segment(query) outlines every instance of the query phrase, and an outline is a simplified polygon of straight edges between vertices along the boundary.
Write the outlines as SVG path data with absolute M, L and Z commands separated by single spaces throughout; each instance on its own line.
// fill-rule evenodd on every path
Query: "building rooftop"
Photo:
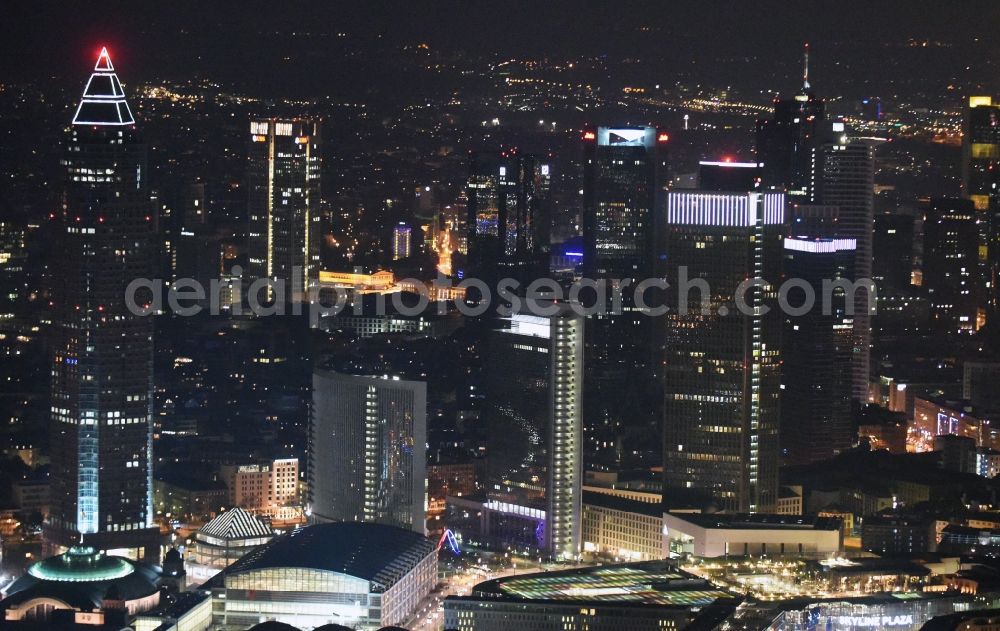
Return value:
M 82 610 L 92 610 L 100 607 L 105 596 L 111 589 L 124 600 L 129 601 L 149 596 L 157 591 L 158 573 L 150 567 L 116 556 L 110 556 L 92 547 L 71 547 L 66 553 L 45 559 L 32 565 L 26 574 L 10 585 L 6 590 L 7 598 L 1 602 L 4 608 L 36 598 L 50 598 Z
M 652 605 L 688 607 L 709 605 L 717 600 L 734 596 L 704 580 L 682 571 L 666 561 L 651 561 L 641 563 L 602 566 L 553 572 L 547 572 L 496 579 L 479 584 L 473 590 L 474 597 L 522 601 Z
M 841 519 L 834 517 L 822 517 L 763 514 L 714 514 L 692 513 L 670 513 L 672 517 L 688 522 L 700 527 L 710 529 L 766 529 L 839 530 L 841 526 Z
M 274 532 L 270 525 L 239 507 L 235 507 L 216 517 L 199 529 L 199 534 L 230 540 L 273 536 Z
M 660 502 L 651 503 L 610 494 L 592 491 L 583 491 L 582 499 L 583 505 L 590 505 L 618 511 L 635 513 L 658 518 L 662 518 L 663 510 Z
M 253 550 L 209 582 L 217 587 L 221 576 L 249 572 L 269 568 L 306 568 L 340 573 L 373 582 L 385 589 L 393 585 L 428 555 L 436 551 L 436 544 L 422 535 L 410 530 L 380 524 L 351 522 L 338 522 L 304 527 L 276 538 L 267 544 Z

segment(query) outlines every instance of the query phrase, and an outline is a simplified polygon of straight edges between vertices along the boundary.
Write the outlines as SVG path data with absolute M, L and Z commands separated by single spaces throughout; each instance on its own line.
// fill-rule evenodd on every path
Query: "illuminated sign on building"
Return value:
M 894 616 L 884 615 L 881 616 L 838 616 L 836 620 L 838 625 L 849 628 L 884 628 L 889 627 L 914 626 L 913 615 L 898 615 Z
M 597 131 L 597 137 L 598 145 L 605 146 L 634 146 L 639 147 L 644 146 L 649 147 L 654 145 L 656 140 L 656 130 L 651 127 L 627 128 L 614 128 L 600 127 Z

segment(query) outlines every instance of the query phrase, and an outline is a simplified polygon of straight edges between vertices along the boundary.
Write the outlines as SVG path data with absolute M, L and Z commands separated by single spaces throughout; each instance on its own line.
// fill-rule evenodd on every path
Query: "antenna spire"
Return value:
M 120 81 L 115 73 L 107 48 L 102 47 L 92 74 L 87 83 L 73 120 L 73 125 L 95 126 L 118 125 L 135 125 L 135 120 L 125 99 L 125 94 Z
M 811 87 L 809 81 L 809 46 L 808 42 L 805 42 L 804 47 L 804 51 L 803 80 L 803 89 L 808 91 Z

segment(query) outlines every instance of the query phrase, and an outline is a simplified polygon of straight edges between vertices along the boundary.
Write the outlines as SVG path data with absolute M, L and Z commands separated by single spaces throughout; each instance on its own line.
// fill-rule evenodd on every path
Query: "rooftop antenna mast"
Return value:
M 804 45 L 804 54 L 803 77 L 803 89 L 808 91 L 811 87 L 809 81 L 809 45 L 807 41 Z

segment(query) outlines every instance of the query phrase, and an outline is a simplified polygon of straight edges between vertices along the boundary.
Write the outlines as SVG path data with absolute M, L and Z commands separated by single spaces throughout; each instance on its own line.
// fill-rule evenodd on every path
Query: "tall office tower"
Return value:
M 785 188 L 791 196 L 806 195 L 810 187 L 811 167 L 810 149 L 817 135 L 818 127 L 825 119 L 825 108 L 823 100 L 816 97 L 808 81 L 808 43 L 805 47 L 803 87 L 791 99 L 775 99 L 772 119 L 758 120 L 756 130 L 756 160 L 763 163 L 762 179 L 765 187 Z
M 783 312 L 781 425 L 780 442 L 785 464 L 808 464 L 828 459 L 853 445 L 851 396 L 852 386 L 853 317 L 846 315 L 847 293 L 843 287 L 836 288 L 832 283 L 840 279 L 853 282 L 856 242 L 852 239 L 823 239 L 803 237 L 789 237 L 784 240 L 783 278 L 791 283 L 787 300 L 792 309 Z M 810 305 L 806 293 L 810 291 L 815 301 Z
M 857 280 L 871 279 L 872 275 L 874 215 L 874 145 L 864 140 L 851 138 L 843 122 L 830 121 L 824 124 L 811 150 L 812 171 L 809 195 L 809 203 L 838 207 L 836 224 L 831 233 L 818 235 L 831 238 L 852 238 L 857 242 L 855 272 Z M 854 356 L 853 397 L 860 402 L 867 402 L 870 367 L 871 337 L 871 310 L 874 306 L 867 291 L 855 292 L 854 308 L 855 340 Z
M 26 243 L 26 222 L 19 217 L 9 217 L 0 222 L 0 321 L 11 323 L 15 317 L 22 315 L 22 309 L 25 304 L 29 287 L 26 265 L 28 254 Z
M 964 119 L 962 178 L 963 194 L 975 204 L 981 244 L 980 257 L 983 287 L 987 290 L 987 298 L 991 311 L 995 313 L 1000 309 L 1000 221 L 1000 131 L 1000 104 L 995 104 L 989 96 L 970 96 Z
M 104 549 L 141 549 L 148 558 L 158 558 L 159 531 L 152 519 L 152 398 L 153 320 L 132 312 L 125 303 L 126 288 L 134 279 L 150 277 L 154 263 L 154 224 L 147 191 L 146 148 L 139 139 L 134 120 L 106 49 L 102 50 L 69 129 L 68 149 L 65 155 L 66 182 L 63 207 L 53 219 L 59 223 L 54 295 L 51 421 L 51 511 L 46 528 L 47 542 L 55 548 L 82 543 Z
M 897 291 L 906 289 L 911 286 L 914 261 L 915 243 L 915 217 L 910 214 L 878 214 L 874 218 L 872 278 L 879 288 Z
M 668 135 L 651 127 L 608 128 L 584 129 L 583 269 L 585 278 L 609 283 L 630 278 L 636 282 L 658 275 L 654 238 L 656 209 L 669 183 L 667 152 Z M 656 320 L 637 311 L 631 291 L 624 291 L 620 313 L 615 314 L 609 304 L 606 313 L 592 316 L 587 327 L 586 359 L 588 368 L 586 388 L 585 451 L 588 465 L 616 466 L 623 463 L 619 451 L 629 452 L 659 442 L 661 393 L 657 377 L 660 359 Z
M 486 416 L 489 435 L 488 460 L 489 498 L 511 508 L 496 514 L 491 530 L 519 549 L 526 547 L 544 552 L 556 559 L 576 559 L 580 553 L 580 525 L 582 485 L 581 443 L 581 404 L 583 369 L 583 319 L 562 305 L 558 314 L 548 317 L 515 314 L 503 323 L 509 327 L 490 332 L 487 357 Z M 532 520 L 529 515 L 540 515 L 542 521 Z
M 990 96 L 970 96 L 964 117 L 962 178 L 963 194 L 974 202 L 976 210 L 985 211 L 990 207 L 990 198 L 998 194 L 1000 181 L 1000 103 L 995 104 Z
M 691 278 L 708 286 L 667 292 L 669 312 L 665 318 L 664 415 L 664 467 L 665 495 L 683 487 L 712 496 L 720 509 L 742 512 L 773 512 L 777 504 L 779 443 L 778 438 L 782 316 L 777 304 L 777 284 L 781 266 L 786 196 L 782 193 L 675 191 L 668 193 L 663 236 L 667 279 Z M 743 282 L 757 277 L 767 282 L 737 292 Z M 743 308 L 733 302 L 742 294 Z
M 317 281 L 320 263 L 320 151 L 321 139 L 319 122 L 311 119 L 260 118 L 250 121 L 249 163 L 247 176 L 249 225 L 248 230 L 248 278 L 243 282 L 244 292 L 248 292 L 251 283 L 260 279 L 268 279 L 284 287 L 283 295 L 273 288 L 260 290 L 257 300 L 299 301 L 303 299 L 311 281 Z
M 976 211 L 973 200 L 940 198 L 931 200 L 924 217 L 923 264 L 923 285 L 928 292 L 931 314 L 931 326 L 940 331 L 972 333 L 979 329 L 985 318 L 985 311 L 981 306 L 979 255 L 979 236 Z
M 483 280 L 494 291 L 497 280 L 507 277 L 515 278 L 525 285 L 547 274 L 551 224 L 550 165 L 543 157 L 519 154 L 515 150 L 498 153 L 479 153 L 471 155 L 467 185 L 468 270 L 465 275 Z
M 393 260 L 405 259 L 411 256 L 411 242 L 412 231 L 411 227 L 401 221 L 393 230 Z
M 313 376 L 313 400 L 310 424 L 310 457 L 308 467 L 308 484 L 313 518 L 319 521 L 360 521 L 380 523 L 425 532 L 427 389 L 426 382 L 404 380 L 376 370 L 346 364 L 335 370 L 316 369 Z

